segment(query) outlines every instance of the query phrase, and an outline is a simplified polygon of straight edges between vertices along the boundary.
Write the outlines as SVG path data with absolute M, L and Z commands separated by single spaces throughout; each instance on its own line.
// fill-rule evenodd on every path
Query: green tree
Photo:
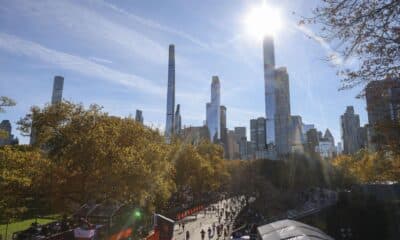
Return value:
M 5 107 L 15 106 L 16 104 L 16 102 L 12 99 L 8 97 L 4 96 L 0 96 L 0 112 L 4 112 L 5 111 Z

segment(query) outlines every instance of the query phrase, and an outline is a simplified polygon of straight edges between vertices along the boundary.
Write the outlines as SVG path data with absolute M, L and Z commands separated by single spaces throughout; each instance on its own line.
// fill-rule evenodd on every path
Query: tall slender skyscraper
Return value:
M 63 86 L 64 82 L 64 78 L 61 76 L 56 76 L 54 77 L 53 88 L 52 95 L 51 104 L 56 104 L 61 102 L 62 100 Z
M 276 89 L 275 68 L 275 64 L 274 47 L 273 38 L 270 36 L 265 36 L 263 40 L 263 49 L 264 71 L 265 93 L 265 100 L 266 122 L 266 144 L 271 145 L 276 145 L 275 131 L 276 98 Z
M 167 143 L 169 143 L 173 134 L 174 128 L 174 118 L 175 96 L 175 49 L 173 44 L 169 45 L 169 53 L 168 74 L 168 85 L 167 96 L 166 117 L 166 122 L 165 135 Z
M 211 91 L 211 102 L 206 104 L 206 121 L 210 134 L 210 140 L 214 142 L 218 141 L 221 137 L 221 127 L 220 120 L 221 120 L 220 116 L 221 112 L 220 105 L 220 82 L 218 76 L 213 76 L 212 78 Z

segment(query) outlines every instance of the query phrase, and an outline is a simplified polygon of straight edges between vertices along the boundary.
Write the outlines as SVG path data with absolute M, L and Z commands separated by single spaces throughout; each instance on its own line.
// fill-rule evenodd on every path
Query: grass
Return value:
M 19 231 L 24 230 L 30 227 L 33 222 L 35 222 L 36 219 L 29 219 L 21 221 L 12 223 L 11 222 L 8 226 L 7 235 L 7 239 L 5 235 L 6 233 L 6 229 L 7 225 L 6 224 L 0 225 L 0 235 L 2 235 L 2 240 L 11 240 L 12 238 L 12 234 Z M 45 224 L 54 221 L 54 219 L 46 218 L 38 218 L 37 220 L 39 224 Z

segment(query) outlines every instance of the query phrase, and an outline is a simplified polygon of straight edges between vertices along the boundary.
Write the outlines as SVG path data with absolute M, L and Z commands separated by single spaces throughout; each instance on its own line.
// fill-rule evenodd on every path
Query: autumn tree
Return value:
M 222 148 L 220 146 L 207 142 L 203 142 L 195 146 L 191 144 L 180 143 L 175 146 L 176 150 L 174 152 L 172 160 L 175 167 L 175 181 L 178 188 L 178 194 L 182 195 L 185 192 L 190 193 L 194 198 L 198 198 L 203 195 L 209 192 L 215 192 L 226 182 L 229 177 L 225 164 L 225 160 L 222 158 L 223 152 Z
M 369 183 L 391 181 L 398 182 L 400 179 L 400 156 L 391 153 L 379 152 L 370 152 L 367 150 L 361 150 L 355 154 L 351 155 L 341 155 L 337 157 L 333 160 L 333 164 L 336 168 L 342 172 L 344 177 L 348 179 L 352 179 L 356 182 L 361 183 Z
M 0 219 L 3 221 L 7 221 L 13 219 L 17 219 L 28 211 L 29 205 L 34 205 L 37 209 L 37 201 L 39 196 L 44 194 L 45 184 L 44 180 L 46 176 L 46 171 L 49 167 L 50 163 L 40 152 L 23 146 L 5 146 L 0 148 Z
M 360 63 L 355 66 L 346 67 L 346 63 L 339 71 L 339 75 L 343 77 L 343 89 L 351 88 L 357 85 L 364 85 L 370 81 L 385 79 L 388 75 L 398 79 L 400 72 L 400 2 L 397 0 L 381 0 L 377 1 L 361 0 L 321 0 L 319 6 L 314 9 L 314 15 L 310 18 L 303 19 L 300 23 L 308 23 L 315 24 L 321 27 L 321 36 L 336 46 L 335 50 L 340 54 L 342 58 L 346 61 L 351 58 L 355 58 Z
M 110 116 L 102 111 L 99 106 L 93 105 L 86 109 L 82 105 L 69 102 L 63 102 L 56 105 L 48 106 L 42 109 L 38 108 L 32 108 L 32 112 L 19 121 L 20 128 L 24 133 L 29 134 L 31 128 L 35 127 L 37 134 L 36 148 L 42 148 L 52 162 L 51 169 L 51 176 L 48 180 L 50 184 L 51 197 L 57 209 L 65 209 L 65 207 L 76 207 L 81 204 L 90 201 L 102 201 L 108 199 L 116 200 L 146 207 L 150 211 L 167 200 L 175 186 L 172 180 L 172 173 L 173 167 L 167 159 L 168 147 L 164 142 L 164 138 L 156 131 L 136 122 L 130 118 L 122 118 Z
M 5 96 L 0 96 L 0 113 L 6 112 L 5 111 L 5 107 L 9 107 L 17 105 L 16 104 L 16 102 L 12 99 Z M 9 137 L 7 135 L 8 133 L 0 129 L 0 138 L 5 138 Z

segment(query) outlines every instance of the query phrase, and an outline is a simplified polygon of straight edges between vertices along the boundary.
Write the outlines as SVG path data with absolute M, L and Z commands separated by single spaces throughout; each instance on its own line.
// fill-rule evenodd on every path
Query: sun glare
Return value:
M 262 38 L 266 35 L 275 35 L 279 30 L 282 26 L 282 22 L 279 9 L 271 7 L 264 3 L 261 6 L 253 7 L 248 13 L 245 17 L 244 21 L 246 30 L 249 34 L 258 39 Z

